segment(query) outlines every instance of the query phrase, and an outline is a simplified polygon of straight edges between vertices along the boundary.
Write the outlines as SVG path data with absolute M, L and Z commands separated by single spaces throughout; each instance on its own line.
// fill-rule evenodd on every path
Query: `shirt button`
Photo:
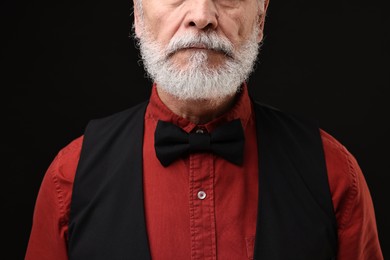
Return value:
M 203 191 L 199 191 L 197 195 L 199 199 L 203 200 L 204 199 L 206 198 L 206 193 Z
M 199 129 L 196 130 L 196 134 L 203 134 L 204 132 L 204 130 L 199 128 Z

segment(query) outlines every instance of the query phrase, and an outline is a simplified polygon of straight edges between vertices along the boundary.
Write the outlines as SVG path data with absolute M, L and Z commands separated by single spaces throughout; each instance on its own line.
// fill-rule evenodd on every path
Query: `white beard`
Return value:
M 259 44 L 257 41 L 257 36 L 259 31 L 257 23 L 250 38 L 235 51 L 233 45 L 227 38 L 219 36 L 215 31 L 199 34 L 190 33 L 172 38 L 167 47 L 164 47 L 153 41 L 144 25 L 142 25 L 142 36 L 139 40 L 140 50 L 145 68 L 150 78 L 164 91 L 182 100 L 211 100 L 222 99 L 228 96 L 234 95 L 252 72 L 259 52 Z M 215 68 L 208 67 L 208 56 L 207 51 L 200 50 L 193 53 L 189 59 L 188 64 L 184 69 L 179 67 L 171 61 L 170 55 L 180 49 L 189 47 L 201 44 L 207 48 L 224 52 L 226 54 L 225 63 Z

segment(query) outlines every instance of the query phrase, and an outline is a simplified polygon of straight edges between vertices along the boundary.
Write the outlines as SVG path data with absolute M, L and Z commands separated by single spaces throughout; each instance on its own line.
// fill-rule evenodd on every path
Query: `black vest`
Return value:
M 258 260 L 324 260 L 335 259 L 337 252 L 337 227 L 329 188 L 321 138 L 318 127 L 315 123 L 282 112 L 264 105 L 254 103 L 259 155 L 259 198 L 254 257 Z M 70 213 L 68 251 L 70 260 L 123 260 L 134 259 L 138 260 L 151 259 L 147 235 L 143 202 L 143 180 L 142 157 L 144 117 L 147 101 L 134 107 L 108 117 L 91 121 L 86 128 L 81 154 L 74 182 Z

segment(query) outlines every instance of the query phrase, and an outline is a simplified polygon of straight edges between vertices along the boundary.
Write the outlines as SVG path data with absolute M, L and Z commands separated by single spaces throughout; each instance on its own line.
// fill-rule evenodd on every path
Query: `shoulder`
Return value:
M 114 113 L 104 117 L 96 118 L 93 119 L 88 123 L 87 128 L 93 126 L 102 127 L 106 126 L 107 127 L 115 126 L 116 125 L 120 125 L 127 122 L 129 119 L 134 118 L 138 116 L 143 118 L 147 105 L 149 101 L 147 100 L 142 102 L 128 108 L 124 110 L 117 112 Z
M 121 111 L 113 113 L 109 115 L 91 119 L 87 124 L 85 128 L 85 132 L 80 136 L 71 141 L 58 152 L 49 167 L 47 173 L 49 175 L 59 183 L 67 183 L 73 184 L 74 179 L 79 161 L 83 150 L 83 146 L 85 146 L 90 133 L 93 132 L 95 136 L 107 135 L 109 133 L 113 134 L 113 129 L 121 129 L 121 125 L 127 123 L 131 117 L 132 119 L 137 115 L 144 115 L 143 112 L 147 104 L 147 100 Z
M 322 129 L 320 129 L 321 138 L 323 143 L 325 157 L 330 178 L 335 178 L 339 181 L 343 180 L 350 185 L 356 182 L 357 176 L 359 174 L 361 174 L 361 170 L 356 159 L 352 153 L 338 140 L 333 136 L 327 132 Z
M 317 131 L 318 127 L 317 119 L 311 117 L 303 116 L 297 113 L 286 111 L 262 102 L 258 101 L 252 99 L 252 102 L 255 113 L 258 118 L 263 121 L 265 120 L 268 124 L 282 126 L 298 126 L 298 128 L 305 127 L 309 127 Z M 286 123 L 291 125 L 285 125 Z
M 57 179 L 69 183 L 73 183 L 74 178 L 82 150 L 86 137 L 86 133 L 84 134 L 74 139 L 61 149 L 57 154 L 48 169 L 48 174 Z M 125 121 L 130 117 L 134 115 L 137 111 L 142 111 L 146 104 L 146 102 L 143 102 L 124 110 L 114 113 L 110 115 L 98 118 L 91 119 L 88 123 L 86 127 L 86 132 L 88 131 L 88 127 L 93 125 L 97 128 L 102 129 L 109 128 L 113 125 L 119 122 Z
M 73 183 L 73 181 L 78 163 L 80 155 L 83 142 L 84 136 L 82 135 L 73 140 L 59 151 L 50 165 L 48 170 L 48 174 L 59 184 L 69 184 Z
M 72 141 L 60 150 L 52 161 L 47 170 L 42 181 L 39 194 L 37 201 L 41 208 L 43 207 L 51 210 L 54 217 L 57 211 L 59 222 L 65 225 L 67 223 L 71 197 L 75 175 L 78 163 L 83 140 L 83 136 L 80 136 Z
M 328 174 L 329 186 L 331 191 L 334 208 L 339 225 L 342 228 L 349 220 L 351 210 L 360 191 L 361 181 L 364 177 L 356 159 L 353 155 L 343 144 L 330 134 L 323 130 L 320 130 L 323 143 L 326 165 Z
M 342 165 L 348 168 L 349 170 L 352 166 L 352 168 L 356 166 L 357 162 L 355 158 L 351 152 L 338 140 L 333 136 L 324 130 L 320 128 L 320 133 L 323 144 L 325 155 L 328 161 L 331 165 L 329 166 L 333 166 L 338 165 L 338 166 Z

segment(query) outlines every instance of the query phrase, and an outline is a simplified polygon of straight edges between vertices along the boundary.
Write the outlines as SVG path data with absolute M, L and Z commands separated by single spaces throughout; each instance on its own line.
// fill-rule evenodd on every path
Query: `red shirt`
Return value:
M 204 125 L 197 125 L 171 112 L 161 101 L 154 86 L 145 115 L 145 127 L 143 152 L 144 182 L 144 199 L 147 231 L 152 259 L 156 260 L 189 259 L 219 259 L 228 260 L 253 259 L 254 243 L 256 228 L 258 197 L 258 172 L 256 132 L 254 116 L 251 103 L 245 86 L 234 107 L 225 114 Z M 369 190 L 358 163 L 345 147 L 321 129 L 329 181 L 338 227 L 338 260 L 379 260 L 383 258 L 378 237 L 374 209 Z M 83 140 L 81 136 L 62 149 L 55 158 L 49 167 L 42 182 L 35 206 L 32 229 L 25 260 L 60 260 L 67 259 L 67 240 L 69 213 L 73 182 Z M 172 122 L 189 132 L 195 128 L 203 128 L 210 132 L 219 124 L 239 117 L 243 125 L 246 138 L 245 145 L 245 158 L 243 166 L 237 166 L 217 156 L 207 153 L 192 154 L 185 158 L 179 159 L 167 167 L 162 166 L 155 155 L 154 146 L 154 132 L 158 119 Z

